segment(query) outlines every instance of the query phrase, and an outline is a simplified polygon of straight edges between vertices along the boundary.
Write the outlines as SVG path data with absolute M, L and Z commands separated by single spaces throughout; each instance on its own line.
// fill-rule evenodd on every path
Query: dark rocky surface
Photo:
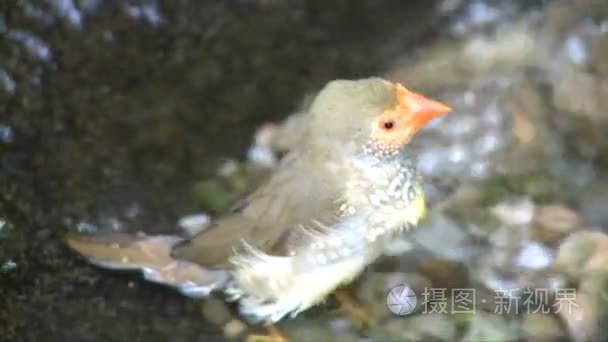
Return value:
M 404 240 L 393 256 L 380 261 L 350 288 L 378 324 L 367 331 L 357 331 L 351 321 L 322 305 L 280 325 L 293 340 L 505 340 L 606 339 L 600 327 L 607 319 L 608 247 L 606 123 L 608 8 L 607 0 L 559 1 L 506 1 L 486 0 L 317 2 L 240 0 L 229 2 L 193 1 L 8 0 L 0 3 L 0 341 L 208 341 L 244 331 L 217 300 L 200 304 L 160 286 L 144 283 L 136 274 L 107 272 L 91 267 L 66 249 L 61 239 L 68 230 L 176 233 L 179 217 L 204 211 L 213 215 L 253 183 L 260 173 L 245 156 L 257 127 L 268 121 L 279 121 L 298 109 L 308 96 L 330 79 L 381 75 L 448 102 L 455 111 L 421 131 L 412 144 L 426 182 L 429 217 L 411 237 L 415 249 Z M 487 300 L 474 315 L 414 314 L 402 318 L 387 311 L 386 295 L 393 286 L 406 283 L 419 293 L 426 288 L 473 288 Z M 497 314 L 493 305 L 497 291 L 528 287 L 539 288 L 565 287 L 575 291 L 577 310 L 541 315 L 529 312 Z
M 433 35 L 434 7 L 424 0 L 406 3 L 365 1 L 353 6 L 347 1 L 320 3 L 269 1 L 66 1 L 6 0 L 0 4 L 0 262 L 4 265 L 1 275 L 0 334 L 2 340 L 62 341 L 167 341 L 206 340 L 220 331 L 202 320 L 197 304 L 162 288 L 138 282 L 136 275 L 112 276 L 91 268 L 66 250 L 61 239 L 67 230 L 77 228 L 140 230 L 151 232 L 173 232 L 178 217 L 196 209 L 190 193 L 195 181 L 213 171 L 221 157 L 241 157 L 251 141 L 253 129 L 263 121 L 284 117 L 297 106 L 297 100 L 329 79 L 377 74 L 390 59 L 412 44 L 420 44 Z M 133 288 L 126 287 L 133 280 Z

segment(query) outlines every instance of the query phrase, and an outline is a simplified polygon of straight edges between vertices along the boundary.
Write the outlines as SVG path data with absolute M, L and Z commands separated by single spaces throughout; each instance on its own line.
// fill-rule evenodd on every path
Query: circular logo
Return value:
M 401 315 L 405 315 L 409 314 L 415 310 L 417 303 L 417 297 L 412 289 L 405 285 L 401 285 L 392 288 L 387 296 L 387 306 L 393 314 Z

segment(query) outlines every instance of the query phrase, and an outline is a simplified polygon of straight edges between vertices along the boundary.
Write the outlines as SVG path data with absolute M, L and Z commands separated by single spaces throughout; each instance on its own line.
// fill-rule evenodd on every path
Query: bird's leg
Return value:
M 372 327 L 377 324 L 369 313 L 354 301 L 347 291 L 348 290 L 342 289 L 337 289 L 333 294 L 335 298 L 339 304 L 339 310 L 347 314 L 351 319 L 353 323 L 357 329 L 364 329 Z
M 289 341 L 280 331 L 274 324 L 269 324 L 264 326 L 267 331 L 267 335 L 261 335 L 251 334 L 246 337 L 246 342 L 287 342 Z

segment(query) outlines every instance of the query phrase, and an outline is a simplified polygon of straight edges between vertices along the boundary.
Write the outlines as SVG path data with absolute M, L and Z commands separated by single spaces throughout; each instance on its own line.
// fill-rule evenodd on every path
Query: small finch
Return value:
M 426 213 L 421 180 L 416 170 L 413 158 L 407 151 L 408 142 L 426 122 L 451 110 L 448 106 L 408 90 L 401 85 L 377 78 L 353 81 L 335 80 L 326 85 L 313 102 L 310 109 L 299 122 L 299 143 L 286 154 L 268 180 L 240 202 L 238 207 L 214 221 L 210 227 L 190 239 L 171 236 L 137 236 L 122 234 L 89 235 L 71 234 L 67 236 L 67 244 L 93 263 L 106 268 L 142 270 L 146 279 L 176 287 L 183 294 L 193 297 L 204 297 L 215 291 L 224 293 L 228 299 L 238 301 L 239 313 L 252 322 L 274 323 L 287 315 L 295 315 L 318 303 L 340 286 L 349 283 L 384 252 L 388 243 L 396 236 L 415 227 Z

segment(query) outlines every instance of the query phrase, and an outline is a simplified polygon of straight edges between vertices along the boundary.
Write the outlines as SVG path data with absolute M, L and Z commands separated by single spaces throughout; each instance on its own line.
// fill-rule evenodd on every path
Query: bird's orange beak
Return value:
M 450 112 L 452 109 L 448 106 L 438 101 L 430 99 L 420 94 L 410 91 L 397 82 L 396 86 L 398 103 L 401 108 L 405 109 L 407 116 L 407 123 L 415 134 L 425 123 L 436 117 Z
M 414 92 L 409 92 L 404 95 L 403 101 L 406 102 L 411 114 L 411 120 L 410 122 L 414 129 L 416 131 L 429 121 L 436 117 L 447 113 L 452 110 L 450 107 L 438 101 L 430 99 Z

